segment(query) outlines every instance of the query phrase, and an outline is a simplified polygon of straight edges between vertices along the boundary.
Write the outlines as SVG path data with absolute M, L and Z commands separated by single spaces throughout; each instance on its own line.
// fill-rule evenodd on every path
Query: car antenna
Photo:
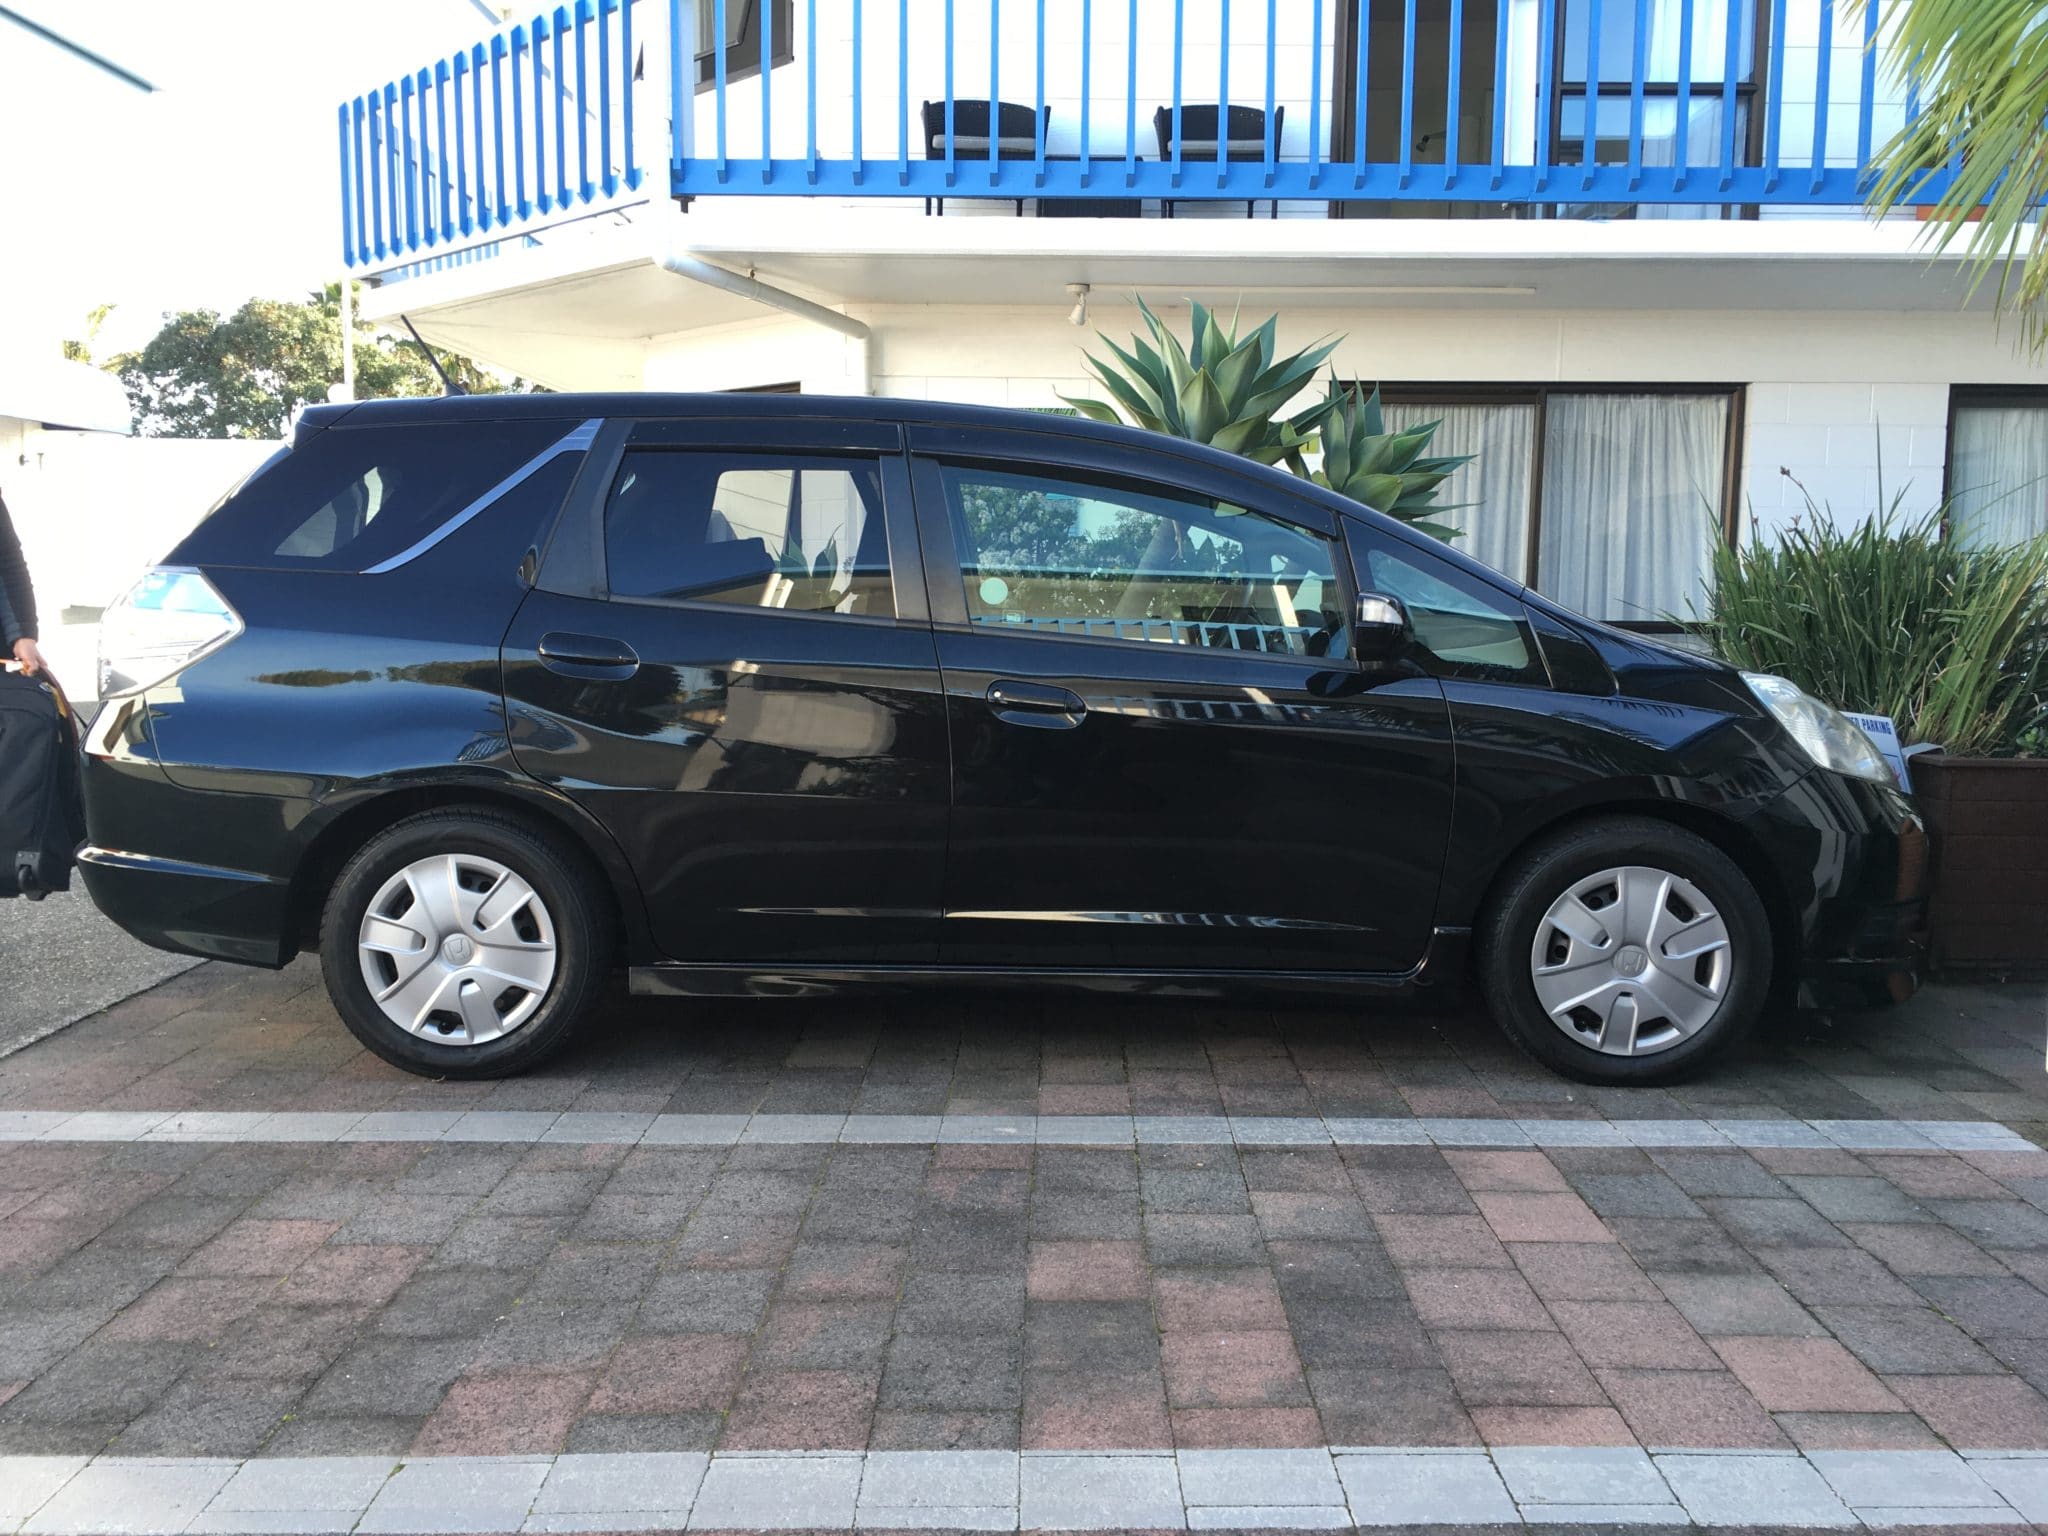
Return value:
M 444 396 L 462 396 L 468 394 L 468 390 L 451 377 L 429 345 L 422 338 L 407 315 L 401 314 L 399 318 L 409 333 L 414 344 L 419 348 L 442 383 Z

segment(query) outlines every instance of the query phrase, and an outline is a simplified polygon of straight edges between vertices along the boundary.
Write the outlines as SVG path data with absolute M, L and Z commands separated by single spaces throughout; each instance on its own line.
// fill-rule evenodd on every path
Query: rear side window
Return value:
M 613 597 L 708 602 L 864 617 L 895 616 L 878 465 L 873 459 L 650 449 L 626 454 L 605 510 L 608 584 Z
M 326 429 L 268 463 L 223 502 L 173 554 L 177 563 L 362 572 L 406 552 L 547 451 L 577 425 L 559 419 Z

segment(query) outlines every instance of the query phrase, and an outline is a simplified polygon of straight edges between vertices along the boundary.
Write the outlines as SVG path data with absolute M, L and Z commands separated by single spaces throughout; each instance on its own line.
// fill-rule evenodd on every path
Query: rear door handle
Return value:
M 1080 696 L 1064 687 L 1006 679 L 992 682 L 985 693 L 986 700 L 993 713 L 1007 723 L 1039 729 L 1066 729 L 1080 725 L 1086 717 L 1086 704 Z
M 621 681 L 633 676 L 639 667 L 639 655 L 630 645 L 618 639 L 567 632 L 548 632 L 538 641 L 537 652 L 543 666 L 561 675 L 590 680 Z

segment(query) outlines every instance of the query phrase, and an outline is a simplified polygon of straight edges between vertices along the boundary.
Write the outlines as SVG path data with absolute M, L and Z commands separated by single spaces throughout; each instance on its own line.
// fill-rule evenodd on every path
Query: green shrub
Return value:
M 1946 508 L 1915 519 L 1902 516 L 1897 498 L 1883 514 L 1846 528 L 1809 497 L 1797 526 L 1769 541 L 1755 534 L 1736 548 L 1717 543 L 1703 632 L 1720 656 L 1748 670 L 1783 674 L 1817 697 L 1854 711 L 1892 717 L 1905 743 L 1935 743 L 1960 756 L 2034 755 L 2048 748 L 2048 537 L 2010 548 L 1971 548 L 1946 534 Z

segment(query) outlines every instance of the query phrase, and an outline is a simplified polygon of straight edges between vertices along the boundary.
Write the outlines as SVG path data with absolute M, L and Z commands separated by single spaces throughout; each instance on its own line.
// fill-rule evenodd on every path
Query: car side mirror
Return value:
M 1385 594 L 1366 592 L 1358 595 L 1354 617 L 1354 652 L 1362 664 L 1390 662 L 1399 656 L 1413 636 L 1412 624 L 1405 608 L 1399 599 Z

